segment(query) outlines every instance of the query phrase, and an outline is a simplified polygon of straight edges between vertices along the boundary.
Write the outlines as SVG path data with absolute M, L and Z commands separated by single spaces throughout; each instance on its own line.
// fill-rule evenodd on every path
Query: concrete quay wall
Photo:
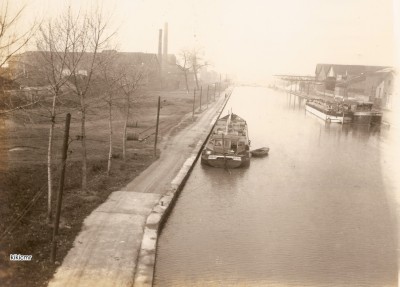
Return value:
M 232 91 L 230 91 L 223 102 L 210 124 L 210 130 L 205 139 L 198 142 L 191 155 L 187 159 L 176 176 L 170 184 L 170 186 L 152 210 L 146 221 L 142 242 L 136 267 L 134 282 L 134 287 L 149 287 L 153 285 L 153 281 L 155 269 L 158 239 L 161 233 L 162 229 L 172 210 L 192 170 L 200 155 L 203 148 L 207 142 L 213 128 L 230 98 Z

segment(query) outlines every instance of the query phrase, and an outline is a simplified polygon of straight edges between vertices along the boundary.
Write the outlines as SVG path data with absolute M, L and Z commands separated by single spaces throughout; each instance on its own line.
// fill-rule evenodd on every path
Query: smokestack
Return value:
M 158 52 L 159 70 L 159 77 L 160 87 L 162 90 L 162 86 L 163 70 L 163 65 L 162 48 L 162 29 L 159 29 L 159 39 Z
M 168 24 L 167 21 L 164 25 L 164 37 L 163 54 L 163 58 L 165 65 L 166 66 L 168 62 Z
M 162 29 L 159 29 L 159 33 L 158 50 L 158 58 L 160 71 L 160 75 L 161 75 L 162 67 Z

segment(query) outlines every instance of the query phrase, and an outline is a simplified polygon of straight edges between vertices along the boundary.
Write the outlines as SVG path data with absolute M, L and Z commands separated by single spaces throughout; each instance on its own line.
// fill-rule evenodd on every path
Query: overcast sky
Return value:
M 165 22 L 169 22 L 169 53 L 176 53 L 183 48 L 199 47 L 203 49 L 205 56 L 214 66 L 216 70 L 236 74 L 238 78 L 253 81 L 266 79 L 269 75 L 282 73 L 301 74 L 313 74 L 317 63 L 357 64 L 370 65 L 394 65 L 394 22 L 398 20 L 394 14 L 394 5 L 398 5 L 399 0 L 247 0 L 240 1 L 228 0 L 103 0 L 103 6 L 114 15 L 114 24 L 119 26 L 118 41 L 120 51 L 139 51 L 157 54 L 158 29 L 163 27 Z M 36 15 L 50 15 L 65 6 L 66 1 L 52 0 L 30 0 L 29 9 Z M 80 1 L 71 1 L 71 6 L 78 6 Z

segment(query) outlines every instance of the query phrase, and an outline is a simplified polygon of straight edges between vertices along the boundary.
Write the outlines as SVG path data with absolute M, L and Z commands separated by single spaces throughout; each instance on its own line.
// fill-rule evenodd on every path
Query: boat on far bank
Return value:
M 215 167 L 226 168 L 234 168 L 248 166 L 250 162 L 251 155 L 250 150 L 250 141 L 248 137 L 248 129 L 246 121 L 237 115 L 232 113 L 228 114 L 228 115 L 217 120 L 209 139 L 201 155 L 201 163 Z
M 309 99 L 305 105 L 306 111 L 322 119 L 327 122 L 342 123 L 350 123 L 358 125 L 378 125 L 382 123 L 383 113 L 373 108 L 373 103 L 369 102 L 363 102 L 351 100 L 347 100 L 338 102 L 332 101 L 328 101 L 320 99 Z
M 340 123 L 348 123 L 352 121 L 352 113 L 349 105 L 342 103 L 333 102 L 325 101 L 321 99 L 309 99 L 305 105 L 306 111 L 322 119 L 327 122 Z
M 350 106 L 353 113 L 353 123 L 356 124 L 364 124 L 368 125 L 372 124 L 373 125 L 382 123 L 382 119 L 383 113 L 373 109 L 373 103 L 369 102 L 349 102 Z

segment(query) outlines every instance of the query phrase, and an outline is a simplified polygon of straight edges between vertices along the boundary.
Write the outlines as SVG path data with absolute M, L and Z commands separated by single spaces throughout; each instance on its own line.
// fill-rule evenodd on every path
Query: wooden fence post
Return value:
M 58 193 L 57 200 L 57 204 L 56 215 L 53 228 L 53 232 L 51 254 L 51 262 L 53 263 L 55 262 L 57 246 L 57 239 L 61 212 L 62 200 L 64 185 L 64 181 L 66 164 L 68 147 L 69 131 L 70 126 L 71 114 L 68 113 L 66 116 L 65 128 L 64 133 L 64 138 L 62 152 L 61 172 Z

